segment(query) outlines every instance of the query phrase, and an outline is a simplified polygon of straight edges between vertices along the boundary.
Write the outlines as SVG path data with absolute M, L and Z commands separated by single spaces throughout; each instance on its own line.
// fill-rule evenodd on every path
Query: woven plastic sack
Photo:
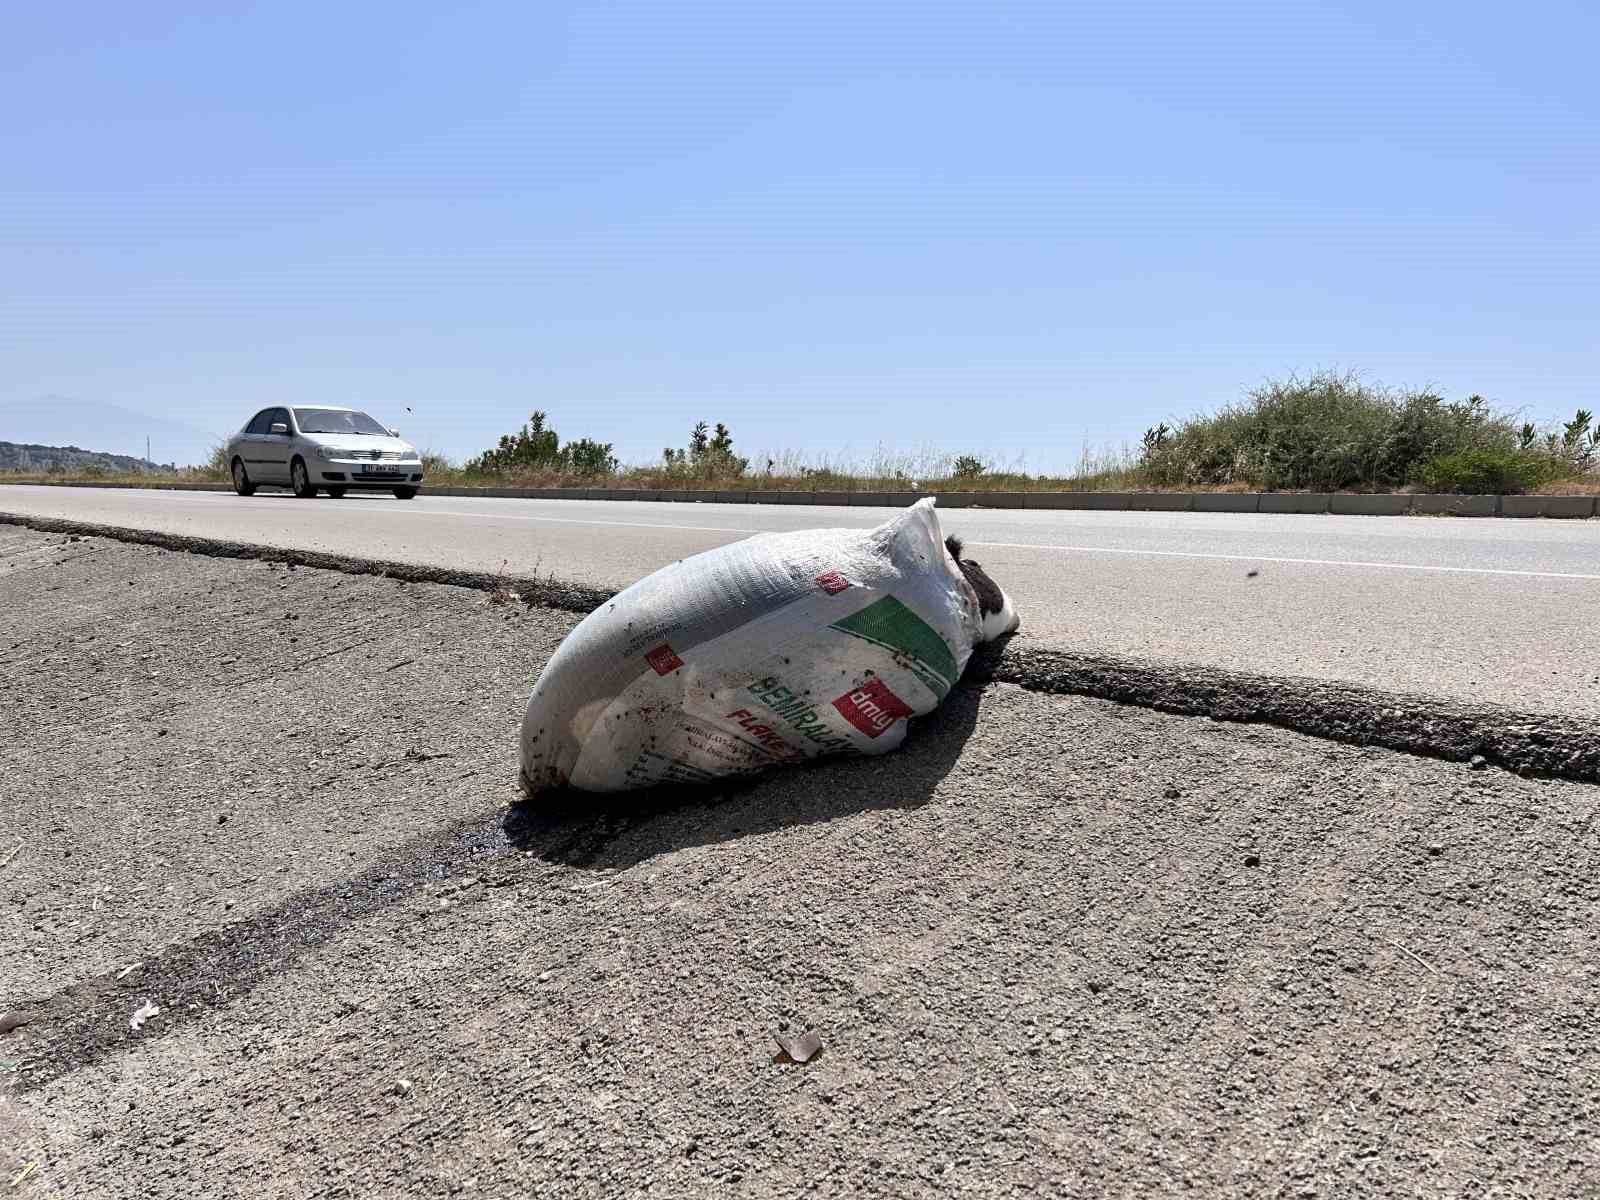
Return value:
M 954 686 L 984 628 L 978 595 L 946 548 L 932 498 L 927 497 L 873 530 L 834 529 L 760 535 L 683 560 L 636 583 L 581 621 L 549 661 L 530 697 L 521 733 L 522 786 L 530 796 L 556 786 L 611 793 L 669 782 L 704 782 L 834 753 L 882 754 L 901 745 L 908 718 L 932 711 Z

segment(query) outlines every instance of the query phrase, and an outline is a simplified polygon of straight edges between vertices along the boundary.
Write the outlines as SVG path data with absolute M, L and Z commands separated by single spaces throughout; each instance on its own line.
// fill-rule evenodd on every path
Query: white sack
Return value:
M 521 747 L 523 784 L 530 796 L 555 785 L 608 793 L 668 782 L 701 782 L 834 753 L 882 754 L 902 744 L 907 718 L 932 711 L 954 686 L 981 634 L 978 598 L 944 545 L 933 499 L 927 497 L 874 530 L 829 529 L 757 536 L 680 561 L 643 579 L 585 618 L 565 640 L 539 677 L 525 713 Z

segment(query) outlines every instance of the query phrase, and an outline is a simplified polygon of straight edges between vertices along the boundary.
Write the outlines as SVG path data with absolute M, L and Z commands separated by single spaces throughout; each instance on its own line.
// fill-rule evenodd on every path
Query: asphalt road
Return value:
M 735 789 L 602 802 L 565 812 L 513 809 L 518 717 L 531 680 L 577 617 L 469 591 L 0 528 L 0 690 L 8 699 L 0 763 L 0 1188 L 17 1197 L 548 1196 L 1575 1196 L 1592 1194 L 1597 1171 L 1600 789 L 1005 685 L 960 688 L 891 755 L 778 772 Z M 805 1066 L 775 1061 L 775 1037 L 813 1027 L 824 1052 Z
M 1600 715 L 1600 522 L 1028 511 L 963 509 L 945 512 L 944 523 L 1013 595 L 1023 616 L 1024 639 L 1096 653 L 1345 682 L 1539 711 Z M 317 550 L 621 588 L 662 564 L 756 532 L 878 523 L 888 510 L 823 507 L 422 498 L 405 504 L 384 496 L 300 501 L 280 492 L 243 498 L 211 493 L 0 486 L 0 510 Z

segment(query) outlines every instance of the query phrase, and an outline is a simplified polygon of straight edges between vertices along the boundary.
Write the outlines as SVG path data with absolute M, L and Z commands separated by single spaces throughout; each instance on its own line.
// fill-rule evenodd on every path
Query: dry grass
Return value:
M 1058 475 L 1035 475 L 1019 469 L 991 471 L 978 475 L 956 476 L 949 470 L 954 458 L 930 454 L 896 457 L 880 452 L 867 462 L 808 460 L 797 454 L 773 455 L 773 473 L 751 471 L 736 478 L 704 477 L 659 466 L 631 467 L 603 476 L 533 470 L 491 474 L 467 472 L 439 455 L 427 455 L 427 482 L 434 485 L 551 488 L 606 487 L 624 489 L 691 491 L 988 492 L 1070 491 L 1241 493 L 1266 490 L 1241 481 L 1175 486 L 1154 485 L 1143 479 L 1131 457 L 1122 451 L 1096 456 L 1085 453 L 1074 472 Z M 39 484 L 80 484 L 113 483 L 119 486 L 157 488 L 201 482 L 226 483 L 226 474 L 199 467 L 171 472 L 136 473 L 0 471 L 0 483 Z M 1600 475 L 1542 485 L 1532 495 L 1600 495 Z M 1398 491 L 1418 491 L 1414 484 Z
M 1571 479 L 1545 484 L 1535 489 L 1532 494 L 1544 496 L 1587 495 L 1600 495 L 1600 477 L 1591 475 L 1585 478 Z

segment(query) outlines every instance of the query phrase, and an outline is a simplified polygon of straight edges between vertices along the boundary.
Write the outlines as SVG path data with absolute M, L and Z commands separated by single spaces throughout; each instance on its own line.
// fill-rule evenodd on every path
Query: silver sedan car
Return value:
M 423 466 L 417 449 L 364 412 L 350 408 L 322 406 L 264 408 L 226 443 L 226 455 L 234 488 L 240 495 L 249 496 L 261 485 L 288 486 L 296 496 L 311 498 L 321 490 L 338 499 L 351 489 L 388 490 L 401 500 L 413 499 L 423 482 Z

